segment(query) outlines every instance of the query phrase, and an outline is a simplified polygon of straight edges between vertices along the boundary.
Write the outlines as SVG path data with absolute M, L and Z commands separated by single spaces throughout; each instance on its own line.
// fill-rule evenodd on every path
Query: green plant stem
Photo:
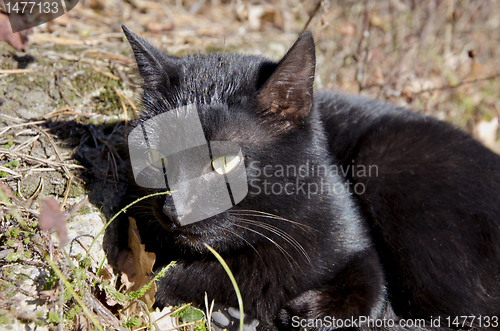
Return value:
M 99 323 L 91 313 L 88 309 L 83 301 L 79 296 L 74 290 L 70 283 L 64 276 L 61 271 L 54 263 L 49 257 L 48 255 L 44 255 L 46 260 L 57 275 L 59 278 L 64 284 L 69 291 L 82 309 L 85 315 L 91 320 L 94 325 L 99 331 L 103 331 L 103 329 Z
M 240 331 L 243 331 L 244 325 L 244 319 L 243 302 L 241 294 L 239 288 L 233 275 L 230 269 L 222 257 L 211 247 L 208 244 L 204 243 L 204 244 L 217 259 L 221 264 L 228 275 L 230 279 L 235 290 L 237 296 L 240 314 Z

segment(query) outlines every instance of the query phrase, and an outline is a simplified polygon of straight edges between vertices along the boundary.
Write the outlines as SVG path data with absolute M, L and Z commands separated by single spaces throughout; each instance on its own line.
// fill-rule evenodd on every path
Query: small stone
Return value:
M 213 312 L 211 316 L 212 320 L 221 325 L 225 327 L 229 325 L 230 321 L 225 315 L 220 312 Z
M 259 321 L 255 319 L 249 324 L 244 324 L 243 331 L 256 331 L 257 326 L 259 325 Z
M 240 312 L 239 310 L 232 307 L 231 307 L 229 308 L 228 309 L 228 313 L 233 317 L 237 319 L 240 319 Z

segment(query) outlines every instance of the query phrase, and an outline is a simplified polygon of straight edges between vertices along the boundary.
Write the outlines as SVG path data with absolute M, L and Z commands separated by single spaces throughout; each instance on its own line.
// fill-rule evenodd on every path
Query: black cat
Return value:
M 313 93 L 315 62 L 314 40 L 309 32 L 304 33 L 279 63 L 261 57 L 229 54 L 192 55 L 180 58 L 166 55 L 123 27 L 134 52 L 141 75 L 144 79 L 143 110 L 135 125 L 135 133 L 129 136 L 129 147 L 142 157 L 142 174 L 134 173 L 140 195 L 170 189 L 173 194 L 148 200 L 135 215 L 147 249 L 157 253 L 157 267 L 175 259 L 177 265 L 160 281 L 156 298 L 159 305 L 193 303 L 202 306 L 205 293 L 218 304 L 237 307 L 237 298 L 228 277 L 220 264 L 203 244 L 208 243 L 225 259 L 235 277 L 243 297 L 245 313 L 259 320 L 261 329 L 293 329 L 378 328 L 360 322 L 369 319 L 393 318 L 397 327 L 399 318 L 426 320 L 422 328 L 440 327 L 433 320 L 440 318 L 441 327 L 462 327 L 451 323 L 455 317 L 470 316 L 464 326 L 497 327 L 500 305 L 500 158 L 462 132 L 445 123 L 376 101 L 330 93 Z M 183 121 L 191 123 L 194 116 L 201 127 L 203 144 L 171 156 L 164 151 L 177 148 L 175 137 Z M 235 169 L 244 169 L 245 190 L 234 184 Z M 218 142 L 230 142 L 240 148 L 225 151 L 216 148 Z M 216 209 L 223 196 L 231 199 L 228 210 Z M 209 217 L 189 217 L 206 204 Z M 175 124 L 159 120 L 166 113 Z M 222 182 L 224 190 L 215 192 L 212 188 Z M 306 322 L 319 321 L 313 328 Z M 247 193 L 239 203 L 238 196 Z

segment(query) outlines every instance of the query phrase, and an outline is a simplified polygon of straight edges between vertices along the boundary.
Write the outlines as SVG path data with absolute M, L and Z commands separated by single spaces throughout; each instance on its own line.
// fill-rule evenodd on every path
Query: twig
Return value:
M 2 275 L 0 275 L 0 279 L 14 285 L 16 287 L 16 291 L 18 291 L 27 296 L 37 299 L 39 298 L 38 295 L 31 293 L 21 288 L 19 283 L 17 280 L 6 277 Z
M 73 107 L 71 102 L 68 100 L 66 96 L 62 90 L 62 88 L 59 81 L 59 76 L 58 74 L 54 75 L 56 76 L 55 82 L 61 95 L 61 96 L 68 106 Z
M 24 123 L 12 125 L 6 127 L 0 132 L 0 136 L 9 130 L 16 127 L 20 127 L 25 126 L 42 124 L 48 122 L 44 120 L 42 121 L 26 122 Z M 7 116 L 3 114 L 0 114 L 0 116 Z M 8 117 L 10 117 L 9 115 Z
M 117 76 L 109 72 L 107 72 L 94 66 L 93 65 L 93 69 L 97 72 L 105 76 L 114 80 L 120 81 L 121 80 L 120 77 Z
M 28 201 L 27 200 L 23 195 L 20 188 L 20 182 L 18 179 L 17 184 L 17 192 L 20 198 L 21 197 L 24 201 Z
M 71 176 L 68 180 L 67 185 L 64 196 L 63 200 L 61 204 L 60 209 L 63 210 L 66 202 L 68 198 L 69 194 L 69 193 L 73 179 L 72 173 Z
M 91 125 L 90 127 L 90 131 L 96 145 L 97 147 L 97 143 L 95 142 L 95 138 L 96 139 L 100 141 L 117 157 L 119 161 L 123 164 L 123 161 L 119 155 L 114 147 L 105 139 L 100 138 L 95 130 Z
M 63 162 L 63 160 L 56 145 L 54 141 L 46 131 L 37 127 L 35 127 L 35 129 L 42 133 L 49 141 L 51 145 L 54 150 L 56 155 L 59 160 L 59 161 Z M 66 167 L 64 163 L 63 163 L 62 167 L 69 180 L 71 180 L 73 176 Z
M 68 219 L 70 218 L 86 204 L 88 203 L 88 197 L 86 196 L 77 203 L 71 206 L 71 207 L 67 213 L 68 215 Z
M 40 215 L 39 213 L 25 206 L 25 204 L 19 200 L 16 196 L 12 196 L 11 198 L 15 201 L 17 205 L 21 207 L 27 212 L 31 214 L 36 217 L 39 217 Z
M 50 114 L 43 117 L 47 119 L 54 117 L 64 115 L 74 115 L 92 117 L 92 116 L 96 116 L 99 114 L 93 113 L 83 113 L 75 111 L 67 111 L 63 112 L 53 114 Z
M 179 312 L 190 306 L 190 303 L 186 304 L 185 304 L 178 308 L 173 311 L 167 313 L 161 316 L 154 321 L 152 322 L 154 323 L 159 322 L 159 321 Z
M 117 183 L 119 182 L 118 175 L 118 169 L 116 161 L 116 159 L 113 153 L 111 153 L 111 155 L 113 162 L 114 166 L 113 170 L 113 175 L 115 182 L 115 189 L 118 191 Z
M 114 72 L 116 72 L 122 81 L 126 84 L 130 84 L 130 80 L 129 79 L 120 69 L 115 61 L 114 61 L 112 62 L 111 63 L 111 68 L 112 68 Z
M 364 4 L 363 23 L 361 32 L 361 36 L 359 40 L 356 52 L 354 55 L 355 60 L 357 61 L 356 72 L 356 80 L 358 84 L 359 89 L 360 93 L 364 88 L 363 83 L 364 78 L 364 74 L 365 60 L 366 60 L 368 51 L 366 51 L 362 56 L 362 47 L 363 41 L 367 38 L 369 31 L 370 16 L 370 12 L 368 8 L 369 4 L 369 0 L 365 0 Z
M 0 167 L 0 171 L 3 171 L 12 175 L 16 177 L 21 177 L 21 174 L 18 173 L 8 168 L 1 166 Z
M 316 16 L 320 9 L 322 4 L 322 0 L 318 0 L 318 1 L 314 10 L 310 16 L 309 19 L 305 25 L 301 33 L 301 34 L 305 32 L 309 27 L 309 25 L 314 17 Z
M 497 74 L 490 76 L 473 80 L 466 81 L 460 82 L 452 86 L 448 85 L 449 86 L 444 86 L 426 89 L 414 93 L 414 95 L 418 95 L 426 92 L 430 92 L 440 90 L 452 89 L 468 84 L 473 84 L 478 82 L 483 81 L 494 79 L 498 77 L 500 77 L 500 73 L 497 73 Z
M 35 71 L 31 69 L 2 69 L 4 70 L 0 70 L 0 74 L 19 74 L 30 73 L 34 73 Z
M 40 135 L 38 135 L 36 136 L 31 138 L 19 145 L 11 150 L 18 151 L 32 143 L 36 142 L 39 139 Z
M 133 102 L 129 97 L 124 94 L 123 95 L 123 96 L 127 101 L 132 108 L 134 112 L 135 117 L 137 118 L 141 115 L 140 114 L 137 108 Z
M 453 24 L 453 22 L 454 0 L 448 0 L 447 3 L 446 14 L 446 18 L 447 22 L 445 28 L 445 38 L 444 53 L 445 57 L 449 57 L 451 53 L 451 48 Z
M 118 90 L 116 86 L 113 86 L 113 88 L 116 94 L 119 96 L 123 110 L 124 116 L 125 125 L 129 124 L 128 123 L 128 111 L 125 103 L 124 100 L 123 94 Z
M 356 54 L 359 58 L 361 53 L 362 43 L 365 38 L 365 31 L 368 31 L 370 19 L 370 13 L 368 9 L 369 0 L 365 0 L 364 7 L 363 18 L 363 22 L 361 32 L 361 36 L 358 43 Z
M 204 299 L 205 303 L 207 320 L 208 330 L 212 330 L 211 324 L 212 314 L 214 306 L 214 300 L 212 300 L 210 307 L 208 304 L 208 296 L 206 292 L 205 291 L 205 295 Z
M 37 197 L 39 193 L 43 191 L 44 185 L 44 180 L 42 176 L 40 176 L 40 179 L 39 184 L 36 189 L 34 193 L 27 199 L 32 201 Z
M 74 164 L 67 164 L 63 162 L 51 161 L 42 159 L 32 156 L 16 152 L 11 151 L 3 148 L 0 148 L 0 155 L 4 154 L 11 155 L 24 159 L 45 164 L 49 166 L 55 167 L 59 167 L 80 168 L 86 168 L 82 166 Z

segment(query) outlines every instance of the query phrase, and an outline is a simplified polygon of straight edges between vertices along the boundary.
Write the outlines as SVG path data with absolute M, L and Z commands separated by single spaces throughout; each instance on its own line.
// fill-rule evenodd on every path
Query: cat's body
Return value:
M 397 314 L 415 317 L 427 317 L 441 315 L 463 316 L 467 314 L 497 316 L 500 311 L 500 164 L 499 158 L 473 139 L 451 126 L 431 118 L 419 116 L 378 102 L 342 96 L 326 95 L 320 98 L 321 107 L 326 110 L 323 119 L 330 133 L 330 146 L 335 156 L 345 164 L 378 164 L 378 176 L 366 177 L 347 176 L 354 182 L 365 183 L 366 192 L 359 196 L 362 208 L 372 230 L 372 236 L 386 271 L 386 277 L 393 307 Z M 349 143 L 339 148 L 336 141 L 343 141 L 338 137 L 349 137 Z
M 226 306 L 237 306 L 236 296 L 225 271 L 203 244 L 208 244 L 221 254 L 234 274 L 242 295 L 246 314 L 259 320 L 263 329 L 276 327 L 286 330 L 295 326 L 296 318 L 313 319 L 327 316 L 342 319 L 362 316 L 381 319 L 391 313 L 391 307 L 400 318 L 429 318 L 438 316 L 481 315 L 497 316 L 500 312 L 500 158 L 464 134 L 444 123 L 384 104 L 336 94 L 313 94 L 314 44 L 310 34 L 303 35 L 279 64 L 257 57 L 222 54 L 191 56 L 179 59 L 165 55 L 125 29 L 145 81 L 143 101 L 144 109 L 138 124 L 169 111 L 184 116 L 179 107 L 193 104 L 198 105 L 198 114 L 206 141 L 231 141 L 241 146 L 249 189 L 247 197 L 231 209 L 193 224 L 181 226 L 178 210 L 187 210 L 201 198 L 195 195 L 174 202 L 171 196 L 148 201 L 149 216 L 135 215 L 148 249 L 155 251 L 160 265 L 176 259 L 177 264 L 159 284 L 156 298 L 160 305 L 190 302 L 201 305 L 206 291 L 209 299 Z M 217 176 L 206 166 L 201 174 L 208 183 Z M 178 171 L 180 177 L 189 164 L 181 164 Z M 161 129 L 154 133 L 161 142 Z

